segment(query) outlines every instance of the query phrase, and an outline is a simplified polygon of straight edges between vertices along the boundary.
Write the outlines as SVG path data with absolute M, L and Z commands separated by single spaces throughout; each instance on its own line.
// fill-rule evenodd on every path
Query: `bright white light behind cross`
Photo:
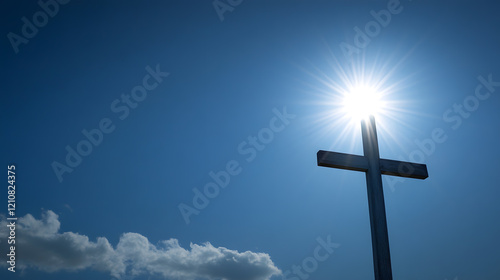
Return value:
M 381 97 L 381 93 L 377 91 L 374 87 L 364 85 L 354 87 L 348 91 L 343 94 L 342 109 L 350 118 L 357 122 L 368 117 L 372 115 L 376 116 L 383 111 L 384 103 Z
M 412 87 L 412 83 L 407 82 L 409 77 L 402 77 L 399 67 L 405 59 L 392 63 L 391 57 L 376 57 L 367 62 L 364 57 L 342 63 L 333 56 L 326 56 L 329 68 L 325 71 L 320 68 L 314 67 L 312 72 L 307 72 L 313 79 L 308 92 L 315 96 L 308 95 L 304 103 L 310 103 L 318 107 L 314 108 L 315 113 L 311 115 L 311 126 L 309 127 L 318 139 L 335 139 L 331 144 L 331 149 L 347 142 L 351 151 L 359 146 L 360 128 L 361 120 L 371 115 L 375 116 L 379 133 L 379 138 L 383 138 L 382 143 L 387 143 L 391 149 L 399 145 L 404 137 L 398 130 L 392 128 L 393 124 L 413 129 L 405 120 L 406 116 L 418 114 L 411 108 L 416 102 L 409 102 L 408 97 L 410 93 L 406 90 Z

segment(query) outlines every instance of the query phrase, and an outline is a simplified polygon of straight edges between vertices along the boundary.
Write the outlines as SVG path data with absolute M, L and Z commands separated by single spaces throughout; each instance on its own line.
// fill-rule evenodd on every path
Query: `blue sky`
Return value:
M 410 160 L 428 164 L 429 178 L 424 181 L 383 177 L 394 279 L 500 279 L 500 240 L 499 137 L 500 113 L 500 22 L 497 1 L 156 1 L 47 1 L 33 2 L 3 1 L 1 11 L 2 50 L 1 157 L 6 181 L 8 165 L 16 167 L 16 273 L 8 272 L 7 184 L 0 192 L 0 245 L 2 260 L 0 275 L 1 279 L 260 279 L 373 279 L 370 227 L 364 174 L 316 166 L 317 150 L 362 154 L 360 126 L 342 117 L 338 87 L 359 77 L 383 83 L 388 110 L 377 119 L 381 156 L 389 159 Z

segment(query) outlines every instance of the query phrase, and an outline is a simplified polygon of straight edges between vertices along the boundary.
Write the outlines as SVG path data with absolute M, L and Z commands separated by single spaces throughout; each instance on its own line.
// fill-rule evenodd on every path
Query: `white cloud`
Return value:
M 42 218 L 38 220 L 29 214 L 18 219 L 16 233 L 17 269 L 34 268 L 49 272 L 54 272 L 62 270 L 73 271 L 84 269 L 91 269 L 107 272 L 117 278 L 145 274 L 161 275 L 168 279 L 196 279 L 200 278 L 211 280 L 267 280 L 273 275 L 280 275 L 281 271 L 273 263 L 268 254 L 247 251 L 242 253 L 222 247 L 214 247 L 209 242 L 201 245 L 191 244 L 189 250 L 182 248 L 176 239 L 163 240 L 157 245 L 151 244 L 147 238 L 137 233 L 123 233 L 115 249 L 105 237 L 100 237 L 94 242 L 89 240 L 87 236 L 71 232 L 59 233 L 60 225 L 57 214 L 49 210 L 42 214 Z M 2 252 L 7 251 L 8 222 L 4 217 L 0 217 L 0 248 Z M 2 265 L 6 264 L 6 254 L 2 258 Z

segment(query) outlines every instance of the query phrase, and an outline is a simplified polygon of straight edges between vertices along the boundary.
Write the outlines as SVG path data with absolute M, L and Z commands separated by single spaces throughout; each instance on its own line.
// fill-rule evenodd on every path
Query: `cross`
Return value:
M 380 158 L 379 153 L 375 119 L 373 115 L 368 118 L 361 121 L 364 156 L 324 151 L 322 150 L 318 151 L 317 156 L 318 167 L 319 166 L 366 172 L 366 176 L 372 243 L 375 280 L 392 280 L 392 273 L 389 244 L 386 216 L 381 174 L 411 178 L 424 179 L 428 177 L 427 168 L 425 164 L 420 164 L 408 162 L 383 159 Z

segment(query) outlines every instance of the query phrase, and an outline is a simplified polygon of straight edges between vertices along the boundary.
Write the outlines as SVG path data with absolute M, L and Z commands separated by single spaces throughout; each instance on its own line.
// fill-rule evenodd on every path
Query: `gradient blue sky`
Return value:
M 183 259 L 162 246 L 164 240 L 179 241 L 168 248 L 186 249 L 198 274 L 178 274 L 181 279 L 267 279 L 273 268 L 286 272 L 314 257 L 319 238 L 339 245 L 309 275 L 310 279 L 373 279 L 370 227 L 364 174 L 316 166 L 316 152 L 321 149 L 362 154 L 360 125 L 344 122 L 338 113 L 339 94 L 330 86 L 330 82 L 343 83 L 338 70 L 387 78 L 384 85 L 393 88 L 385 98 L 392 104 L 391 114 L 378 118 L 381 157 L 392 159 L 413 159 L 427 164 L 430 177 L 424 181 L 407 179 L 402 182 L 384 177 L 385 194 L 394 279 L 416 280 L 471 279 L 500 280 L 500 171 L 500 86 L 480 87 L 481 100 L 474 96 L 481 77 L 500 82 L 500 7 L 496 1 L 401 1 L 391 19 L 358 53 L 345 56 L 340 44 L 355 45 L 356 26 L 363 30 L 374 18 L 370 11 L 387 10 L 389 1 L 244 1 L 219 16 L 211 1 L 72 1 L 63 5 L 33 37 L 13 48 L 8 33 L 22 34 L 24 16 L 30 21 L 41 8 L 36 1 L 3 1 L 1 21 L 2 100 L 0 104 L 1 150 L 4 186 L 0 193 L 0 213 L 7 215 L 6 165 L 16 164 L 16 203 L 20 226 L 17 232 L 18 272 L 7 272 L 5 216 L 1 218 L 1 279 L 112 279 L 113 265 L 125 265 L 121 279 L 166 279 L 178 272 L 172 263 L 148 264 L 148 256 L 166 254 Z M 193 206 L 194 188 L 201 190 L 213 180 L 208 173 L 226 169 L 228 162 L 237 162 L 241 172 L 230 177 L 230 183 L 186 224 L 178 205 Z M 74 149 L 85 137 L 81 131 L 95 129 L 107 117 L 114 127 L 71 172 L 63 174 L 60 182 L 53 169 L 53 162 L 64 164 L 68 145 Z M 143 83 L 149 67 L 170 73 L 126 114 L 115 107 L 124 105 L 120 97 Z M 258 150 L 250 145 L 248 137 L 268 133 L 271 120 L 284 109 L 296 117 L 274 123 L 282 128 Z M 431 138 L 435 128 L 444 131 L 446 140 L 425 153 L 416 142 Z M 193 250 L 214 250 L 224 255 L 215 268 Z M 139 244 L 147 238 L 151 250 L 139 255 Z M 260 255 L 260 263 L 249 260 Z M 241 267 L 230 262 L 236 257 Z M 253 276 L 247 271 L 262 271 Z

